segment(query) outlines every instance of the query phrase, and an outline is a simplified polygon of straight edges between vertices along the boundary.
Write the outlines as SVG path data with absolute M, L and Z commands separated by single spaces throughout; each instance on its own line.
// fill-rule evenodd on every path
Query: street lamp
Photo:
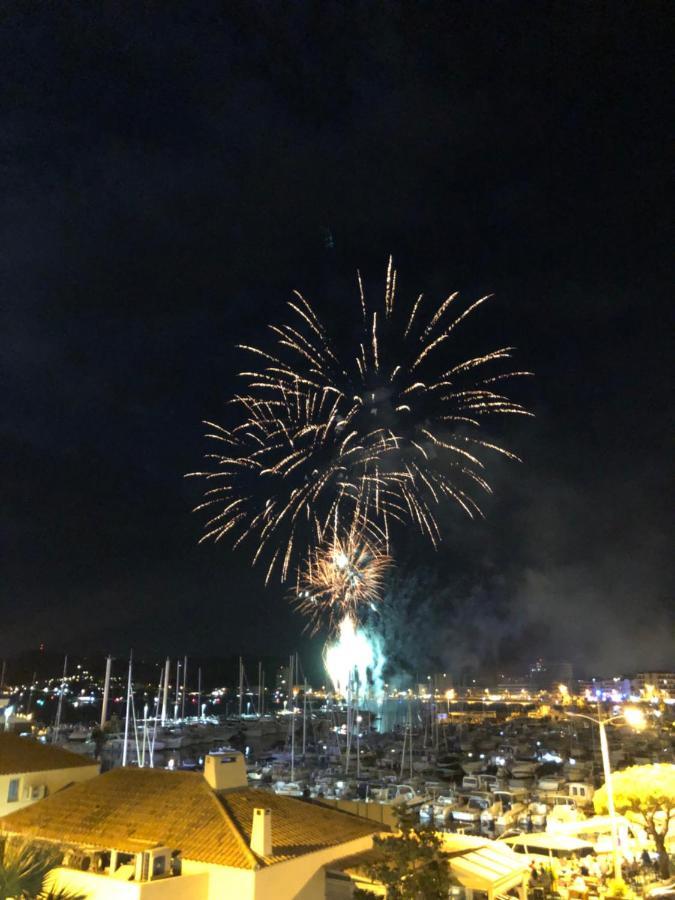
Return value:
M 610 766 L 609 751 L 606 730 L 606 726 L 622 719 L 630 726 L 637 729 L 644 727 L 645 723 L 644 715 L 641 710 L 633 707 L 627 708 L 620 714 L 615 716 L 604 718 L 600 715 L 600 708 L 598 703 L 598 719 L 581 713 L 565 712 L 567 716 L 587 719 L 599 727 L 600 743 L 607 797 L 607 802 L 611 825 L 612 845 L 614 868 L 614 878 L 618 881 L 622 879 L 617 826 Z

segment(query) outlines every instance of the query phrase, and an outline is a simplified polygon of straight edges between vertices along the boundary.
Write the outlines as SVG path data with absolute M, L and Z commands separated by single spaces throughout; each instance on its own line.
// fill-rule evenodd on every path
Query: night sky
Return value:
M 412 535 L 398 535 L 399 577 L 423 575 L 438 586 L 438 603 L 419 605 L 419 645 L 435 632 L 442 645 L 428 648 L 450 669 L 468 654 L 476 665 L 522 667 L 538 656 L 572 660 L 581 674 L 673 665 L 670 407 L 671 253 L 668 134 L 672 7 L 666 3 L 268 3 L 5 4 L 0 35 L 2 366 L 2 574 L 0 586 L 0 655 L 11 656 L 45 642 L 49 650 L 221 654 L 283 653 L 310 645 L 280 588 L 264 589 L 262 570 L 250 570 L 247 556 L 222 544 L 197 546 L 202 520 L 191 512 L 201 487 L 182 475 L 201 466 L 203 417 L 222 420 L 243 359 L 233 346 L 241 340 L 264 341 L 264 324 L 280 316 L 293 287 L 302 290 L 326 316 L 356 312 L 355 270 L 359 266 L 371 291 L 381 291 L 389 252 L 395 256 L 402 292 L 442 299 L 454 289 L 468 300 L 492 291 L 497 296 L 481 319 L 485 341 L 518 345 L 518 364 L 537 373 L 522 395 L 537 417 L 507 424 L 507 440 L 526 462 L 496 464 L 486 522 L 473 523 L 457 509 L 444 510 L 445 545 L 434 555 Z

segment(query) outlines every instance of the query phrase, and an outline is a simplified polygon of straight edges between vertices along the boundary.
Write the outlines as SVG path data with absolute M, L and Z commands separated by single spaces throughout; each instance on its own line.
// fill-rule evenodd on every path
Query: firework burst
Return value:
M 368 606 L 375 609 L 381 593 L 385 576 L 392 562 L 391 557 L 380 548 L 352 531 L 343 537 L 334 534 L 328 542 L 310 552 L 303 568 L 295 601 L 297 606 L 309 619 L 311 631 L 316 632 L 323 623 L 328 623 L 330 629 L 346 616 L 358 623 L 362 609 Z
M 246 388 L 230 402 L 235 424 L 230 429 L 211 423 L 208 438 L 216 442 L 205 472 L 192 473 L 206 478 L 205 501 L 197 508 L 211 511 L 202 540 L 231 537 L 235 546 L 249 540 L 254 562 L 265 557 L 268 580 L 276 569 L 284 581 L 293 574 L 298 591 L 310 568 L 316 569 L 322 553 L 329 553 L 336 534 L 357 536 L 367 546 L 389 553 L 391 530 L 397 523 L 413 522 L 436 546 L 441 536 L 435 513 L 441 504 L 451 499 L 471 517 L 481 514 L 476 492 L 492 492 L 485 475 L 487 455 L 497 453 L 516 460 L 515 455 L 483 434 L 492 416 L 531 414 L 503 391 L 506 381 L 531 374 L 505 366 L 514 349 L 505 345 L 471 357 L 457 356 L 456 331 L 489 297 L 483 297 L 463 307 L 456 293 L 428 309 L 423 295 L 404 305 L 397 298 L 397 274 L 390 259 L 383 298 L 370 306 L 359 275 L 356 323 L 361 334 L 342 353 L 310 303 L 298 292 L 289 303 L 289 321 L 270 327 L 276 342 L 270 350 L 245 345 L 257 365 L 241 373 Z

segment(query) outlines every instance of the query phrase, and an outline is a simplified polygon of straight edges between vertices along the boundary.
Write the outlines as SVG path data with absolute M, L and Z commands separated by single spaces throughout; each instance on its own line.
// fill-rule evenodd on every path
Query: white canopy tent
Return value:
M 528 877 L 528 861 L 502 842 L 454 834 L 443 834 L 443 849 L 450 855 L 449 862 L 451 872 L 464 887 L 469 895 L 474 891 L 486 892 L 488 900 L 492 900 L 514 888 L 518 889 L 521 900 L 525 900 Z

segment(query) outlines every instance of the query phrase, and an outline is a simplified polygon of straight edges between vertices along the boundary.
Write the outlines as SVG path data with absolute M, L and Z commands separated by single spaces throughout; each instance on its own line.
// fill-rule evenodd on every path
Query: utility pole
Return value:
M 643 713 L 638 709 L 624 707 L 624 712 L 616 716 L 607 717 L 603 718 L 599 701 L 597 707 L 598 718 L 579 713 L 565 712 L 567 716 L 586 719 L 597 725 L 599 729 L 600 745 L 607 798 L 607 803 L 611 826 L 612 850 L 614 869 L 614 877 L 619 882 L 622 877 L 622 869 L 618 827 L 615 809 L 609 752 L 609 748 L 606 730 L 606 726 L 613 724 L 619 720 L 623 720 L 638 731 L 646 725 Z

